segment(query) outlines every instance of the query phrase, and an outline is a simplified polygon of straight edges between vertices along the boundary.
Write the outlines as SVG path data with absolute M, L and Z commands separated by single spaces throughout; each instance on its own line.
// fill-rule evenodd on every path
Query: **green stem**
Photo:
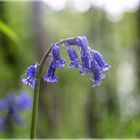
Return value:
M 51 46 L 46 52 L 44 56 L 42 58 L 40 62 L 40 64 L 38 70 L 37 75 L 36 77 L 38 81 L 36 85 L 35 86 L 34 92 L 33 107 L 32 114 L 31 131 L 30 138 L 33 139 L 36 137 L 36 130 L 37 122 L 38 108 L 38 104 L 39 96 L 40 86 L 41 76 L 44 64 L 45 64 L 45 60 L 48 58 L 49 54 L 51 51 Z
M 36 77 L 38 81 L 36 85 L 35 86 L 34 93 L 33 106 L 32 115 L 31 126 L 31 130 L 30 137 L 31 139 L 35 139 L 36 135 L 37 118 L 38 112 L 38 102 L 39 98 L 40 86 L 41 78 L 43 67 L 47 58 L 48 58 L 49 54 L 51 51 L 51 46 L 45 53 L 40 62 L 40 63 L 37 73 Z M 56 45 L 60 45 L 64 43 L 66 41 L 67 41 L 67 38 L 66 40 L 61 40 L 61 41 L 55 43 Z M 69 40 L 70 40 L 69 38 L 68 41 Z

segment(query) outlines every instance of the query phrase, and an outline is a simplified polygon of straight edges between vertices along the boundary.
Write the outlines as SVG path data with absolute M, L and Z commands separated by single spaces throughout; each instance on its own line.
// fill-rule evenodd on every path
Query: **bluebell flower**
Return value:
M 80 59 L 79 61 L 78 56 L 75 50 L 73 50 L 75 49 L 71 47 L 67 47 L 67 49 L 68 55 L 70 59 L 69 68 L 76 68 L 81 67 L 80 63 Z
M 22 83 L 27 85 L 33 89 L 34 89 L 35 85 L 36 83 L 37 85 L 37 81 L 36 77 L 37 71 L 39 64 L 35 63 L 36 64 L 33 64 L 28 67 L 26 73 L 26 77 L 25 75 L 23 76 L 22 77 L 21 81 Z
M 66 62 L 63 58 L 61 58 L 60 54 L 60 50 L 59 46 L 55 45 L 57 44 L 53 44 L 51 45 L 52 49 L 52 55 L 55 67 L 56 68 L 63 68 Z
M 101 70 L 99 66 L 95 60 L 92 60 L 91 63 L 91 69 L 93 73 L 94 77 L 94 79 L 90 79 L 93 81 L 93 87 L 95 87 L 99 85 L 100 85 L 102 79 L 105 78 L 105 75 L 101 73 Z
M 98 64 L 102 71 L 105 71 L 111 68 L 111 65 L 107 64 L 104 59 L 102 55 L 100 54 L 102 53 L 97 52 L 99 51 L 93 50 L 93 56 L 94 58 L 92 59 L 96 59 L 95 60 Z
M 90 53 L 88 50 L 85 54 L 83 50 L 81 50 L 81 58 L 82 64 L 82 68 L 80 72 L 81 75 L 83 75 L 87 73 L 90 73 L 91 71 L 91 58 Z
M 47 73 L 47 75 L 46 73 L 43 77 L 43 80 L 49 82 L 58 82 L 57 76 L 55 76 L 55 73 L 56 69 L 54 61 L 52 60 L 50 64 L 49 63 L 49 67 Z
M 3 109 L 4 113 L 3 116 L 0 117 L 0 130 L 3 129 L 7 129 L 10 120 L 14 122 L 19 125 L 23 125 L 24 122 L 22 118 L 21 118 L 19 113 L 25 110 L 33 108 L 32 107 L 32 96 L 29 94 L 25 92 L 21 92 L 17 95 L 8 95 L 1 101 L 0 102 L 0 106 L 1 104 L 0 108 L 1 112 Z

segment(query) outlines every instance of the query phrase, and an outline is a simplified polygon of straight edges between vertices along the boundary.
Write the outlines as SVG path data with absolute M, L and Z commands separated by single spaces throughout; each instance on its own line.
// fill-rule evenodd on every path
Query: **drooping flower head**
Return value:
M 27 69 L 26 73 L 26 77 L 25 75 L 23 76 L 22 77 L 21 83 L 22 81 L 22 83 L 27 85 L 33 89 L 34 89 L 35 85 L 36 83 L 37 85 L 37 81 L 36 76 L 39 64 L 37 63 L 30 65 Z
M 67 52 L 70 59 L 69 68 L 80 68 L 81 66 L 80 61 L 76 52 L 77 51 L 73 50 L 75 49 L 69 46 L 67 48 Z
M 63 68 L 65 64 L 66 61 L 60 56 L 60 50 L 59 46 L 55 45 L 57 44 L 53 44 L 51 45 L 52 49 L 52 55 L 55 67 L 56 68 Z
M 79 68 L 81 69 L 80 72 L 81 75 L 89 74 L 93 74 L 93 87 L 100 85 L 100 84 L 105 75 L 101 73 L 111 68 L 112 67 L 108 64 L 106 62 L 101 54 L 97 51 L 90 48 L 87 38 L 84 36 L 78 36 L 74 38 L 69 38 L 61 40 L 58 42 L 51 45 L 51 47 L 52 51 L 50 57 L 51 55 L 52 59 L 49 65 L 49 67 L 46 74 L 43 76 L 43 80 L 49 82 L 57 82 L 58 80 L 55 74 L 57 68 L 64 68 L 64 66 L 66 62 L 61 56 L 60 54 L 60 50 L 59 45 L 62 45 L 66 47 L 69 58 L 70 59 L 69 68 Z M 37 66 L 35 70 L 31 69 L 32 66 L 33 68 L 36 66 L 32 65 L 27 69 L 26 75 L 28 76 L 26 78 L 22 77 L 22 82 L 33 88 L 37 82 L 36 76 Z M 82 60 L 79 60 L 77 53 L 73 47 L 74 45 L 80 49 L 80 59 Z
M 47 74 L 46 73 L 43 77 L 43 80 L 49 82 L 53 83 L 54 82 L 58 82 L 57 76 L 55 76 L 55 72 L 56 70 L 55 65 L 53 59 L 50 64 L 48 69 Z
M 2 130 L 9 129 L 7 128 L 9 124 L 8 124 L 10 120 L 15 122 L 15 123 L 19 125 L 23 125 L 24 121 L 23 120 L 20 116 L 19 113 L 25 110 L 33 108 L 32 107 L 32 96 L 29 94 L 25 92 L 21 92 L 17 95 L 12 95 L 14 94 L 7 95 L 4 99 L 0 101 L 0 110 L 5 112 L 4 113 L 1 117 L 0 115 L 0 130 Z

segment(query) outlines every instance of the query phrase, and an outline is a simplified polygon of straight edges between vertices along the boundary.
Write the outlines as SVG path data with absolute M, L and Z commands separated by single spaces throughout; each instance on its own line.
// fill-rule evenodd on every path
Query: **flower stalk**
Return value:
M 38 104 L 39 96 L 40 86 L 41 76 L 43 68 L 45 61 L 48 57 L 50 52 L 51 52 L 51 46 L 46 52 L 44 56 L 42 58 L 40 62 L 36 77 L 38 81 L 36 85 L 35 86 L 34 92 L 33 107 L 32 114 L 31 127 L 31 131 L 30 138 L 33 139 L 36 137 L 36 132 L 37 120 L 38 108 Z

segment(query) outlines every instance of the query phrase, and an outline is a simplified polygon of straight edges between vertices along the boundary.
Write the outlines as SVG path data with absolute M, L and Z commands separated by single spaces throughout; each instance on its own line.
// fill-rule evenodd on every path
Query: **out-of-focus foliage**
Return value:
M 32 92 L 29 88 L 21 84 L 20 81 L 21 75 L 25 73 L 26 68 L 33 63 L 40 60 L 42 55 L 49 45 L 49 44 L 64 38 L 77 36 L 78 35 L 86 35 L 89 40 L 90 46 L 101 52 L 108 63 L 112 65 L 111 71 L 106 72 L 106 77 L 100 86 L 94 89 L 91 86 L 90 76 L 79 76 L 79 69 L 68 69 L 67 67 L 57 70 L 57 74 L 60 82 L 56 84 L 44 83 L 42 82 L 39 104 L 39 109 L 37 133 L 37 137 L 46 138 L 46 137 L 65 138 L 99 138 L 140 138 L 140 132 L 139 124 L 140 120 L 140 95 L 139 93 L 140 87 L 138 83 L 140 83 L 139 74 L 140 59 L 138 59 L 140 55 L 140 48 L 139 44 L 140 33 L 139 29 L 140 25 L 140 15 L 139 11 L 124 13 L 123 17 L 120 21 L 112 22 L 108 19 L 104 10 L 93 7 L 84 13 L 80 13 L 69 6 L 66 6 L 62 11 L 54 11 L 42 2 L 0 2 L 0 17 L 2 22 L 0 22 L 0 91 L 1 93 L 0 98 L 4 98 L 4 93 L 21 89 L 22 88 Z M 29 137 L 30 121 L 31 112 L 23 114 L 28 123 L 22 128 L 15 125 L 14 134 L 0 133 L 0 137 L 16 137 L 25 138 Z M 67 60 L 67 66 L 69 61 L 65 47 L 62 46 L 61 51 L 62 56 Z M 44 68 L 44 73 L 48 67 Z M 46 63 L 48 66 L 49 60 Z
M 12 40 L 17 43 L 19 40 L 19 39 L 15 32 L 11 29 L 10 28 L 9 26 L 4 23 L 5 22 L 0 21 L 0 31 L 7 35 L 7 37 L 8 37 Z

